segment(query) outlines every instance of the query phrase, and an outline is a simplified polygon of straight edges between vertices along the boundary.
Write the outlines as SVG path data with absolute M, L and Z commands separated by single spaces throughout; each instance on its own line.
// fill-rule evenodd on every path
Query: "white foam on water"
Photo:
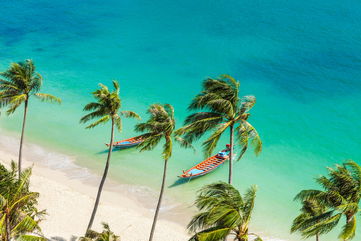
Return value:
M 42 165 L 51 169 L 63 171 L 71 178 L 83 179 L 88 178 L 93 175 L 88 169 L 80 166 L 75 163 L 76 158 L 57 152 L 46 149 L 36 144 L 28 143 L 25 142 L 23 148 L 23 154 L 26 160 L 34 163 L 34 164 L 38 163 Z M 0 148 L 6 152 L 16 157 L 18 154 L 19 139 L 11 136 L 2 135 L 0 138 Z

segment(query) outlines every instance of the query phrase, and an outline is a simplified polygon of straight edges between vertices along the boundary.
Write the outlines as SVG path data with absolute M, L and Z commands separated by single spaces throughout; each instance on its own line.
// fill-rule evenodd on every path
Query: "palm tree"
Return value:
M 174 109 L 171 105 L 167 104 L 163 105 L 158 104 L 154 104 L 149 107 L 148 112 L 150 114 L 150 118 L 146 122 L 137 124 L 135 128 L 136 132 L 143 132 L 140 138 L 144 140 L 138 147 L 140 151 L 153 150 L 163 138 L 165 142 L 163 146 L 162 156 L 164 160 L 164 165 L 163 174 L 160 193 L 156 209 L 150 234 L 149 241 L 153 239 L 154 232 L 159 212 L 164 191 L 165 183 L 166 179 L 167 167 L 168 161 L 172 154 L 173 144 L 173 140 L 177 141 L 184 147 L 192 147 L 181 138 L 174 135 L 175 124 L 174 113 Z
M 252 186 L 248 189 L 243 197 L 232 185 L 224 182 L 220 182 L 205 186 L 200 191 L 195 202 L 195 204 L 199 211 L 199 213 L 195 215 L 188 225 L 188 230 L 196 234 L 189 239 L 189 241 L 223 241 L 230 237 L 237 241 L 248 241 L 248 237 L 255 237 L 254 241 L 261 241 L 262 239 L 256 234 L 249 232 L 249 226 L 256 196 L 256 187 Z
M 342 240 L 350 240 L 355 236 L 356 230 L 356 215 L 359 211 L 359 206 L 361 194 L 361 167 L 355 162 L 350 160 L 341 165 L 336 165 L 336 169 L 328 168 L 328 176 L 322 176 L 316 179 L 318 183 L 322 186 L 323 190 L 303 190 L 294 198 L 302 201 L 310 199 L 316 199 L 321 204 L 327 207 L 328 210 L 322 214 L 314 218 L 312 224 L 307 230 L 312 231 L 316 230 L 322 226 L 327 228 L 323 233 L 330 231 L 338 224 L 342 216 L 344 216 L 346 221 L 338 237 Z
M 39 93 L 42 85 L 42 77 L 39 73 L 35 72 L 35 66 L 32 60 L 25 60 L 27 61 L 16 63 L 12 63 L 9 69 L 4 72 L 0 73 L 0 75 L 3 79 L 0 78 L 0 107 L 8 106 L 7 114 L 9 115 L 15 112 L 18 107 L 24 103 L 24 110 L 22 127 L 19 150 L 18 163 L 18 175 L 20 176 L 21 171 L 22 157 L 22 151 L 24 136 L 28 106 L 29 100 L 31 96 L 34 96 L 42 101 L 55 102 L 61 103 L 60 99 L 54 96 L 49 94 Z
M 215 148 L 222 134 L 229 130 L 230 153 L 229 158 L 229 176 L 228 183 L 232 184 L 232 167 L 234 144 L 234 136 L 235 134 L 239 145 L 242 149 L 238 159 L 239 160 L 247 150 L 249 142 L 253 144 L 255 153 L 258 154 L 262 151 L 262 143 L 259 135 L 255 128 L 247 121 L 250 114 L 248 111 L 253 107 L 256 102 L 256 98 L 252 96 L 239 97 L 239 89 L 240 83 L 232 77 L 228 75 L 224 75 L 216 79 L 208 78 L 203 83 L 203 90 L 192 101 L 188 108 L 190 110 L 202 110 L 188 116 L 185 121 L 185 126 L 177 131 L 177 135 L 184 135 L 184 139 L 191 142 L 199 138 L 209 131 L 213 132 L 207 140 L 203 144 L 205 153 L 208 157 Z
M 109 225 L 106 223 L 102 223 L 103 229 L 104 230 L 100 233 L 97 232 L 93 230 L 88 230 L 85 236 L 86 237 L 83 237 L 79 238 L 79 241 L 120 241 L 120 237 L 114 234 L 115 233 L 111 231 Z
M 320 235 L 329 231 L 327 225 L 322 225 L 322 223 L 313 222 L 318 219 L 318 217 L 326 213 L 327 209 L 323 204 L 316 199 L 310 198 L 302 201 L 302 208 L 300 209 L 301 213 L 294 219 L 291 229 L 291 233 L 298 231 L 301 233 L 304 238 L 308 238 L 314 236 L 316 237 L 316 241 L 319 241 L 319 237 Z
M 36 207 L 39 193 L 29 191 L 29 180 L 31 173 L 31 169 L 26 169 L 21 173 L 20 178 L 16 178 L 16 166 L 13 162 L 11 168 L 9 171 L 2 165 L 0 165 L 0 240 L 4 241 L 17 240 L 36 240 L 40 241 L 47 240 L 41 236 L 41 230 L 39 226 L 39 223 L 46 211 L 38 211 Z
M 109 149 L 106 163 L 102 178 L 99 186 L 94 207 L 91 216 L 87 229 L 87 230 L 91 229 L 95 216 L 99 203 L 100 198 L 102 191 L 108 172 L 112 152 L 114 135 L 114 128 L 116 127 L 119 132 L 122 128 L 121 116 L 128 118 L 134 118 L 141 119 L 135 112 L 129 111 L 120 111 L 121 105 L 121 100 L 119 96 L 119 85 L 117 81 L 113 81 L 114 91 L 109 91 L 108 87 L 102 84 L 99 84 L 100 88 L 92 93 L 94 98 L 96 99 L 96 102 L 92 102 L 88 104 L 84 107 L 84 111 L 91 111 L 90 113 L 82 117 L 80 121 L 81 123 L 85 123 L 91 121 L 89 120 L 98 119 L 86 127 L 87 129 L 96 127 L 100 124 L 106 124 L 110 119 L 111 123 L 111 128 Z

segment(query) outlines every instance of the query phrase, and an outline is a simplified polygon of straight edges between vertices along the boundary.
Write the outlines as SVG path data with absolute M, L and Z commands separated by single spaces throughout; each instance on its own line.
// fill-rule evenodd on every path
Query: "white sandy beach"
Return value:
M 46 209 L 47 213 L 46 219 L 41 224 L 44 235 L 52 240 L 71 240 L 84 234 L 92 210 L 97 189 L 97 179 L 100 180 L 100 177 L 90 174 L 88 170 L 75 165 L 57 168 L 54 168 L 54 164 L 39 161 L 33 162 L 33 158 L 39 159 L 40 154 L 44 156 L 44 150 L 37 146 L 30 144 L 26 144 L 24 148 L 25 157 L 24 164 L 25 168 L 33 165 L 33 173 L 31 179 L 32 191 L 36 191 L 40 193 L 40 197 L 39 201 L 40 209 Z M 124 186 L 120 187 L 108 181 L 102 196 L 100 204 L 94 223 L 93 229 L 101 231 L 101 222 L 107 222 L 115 233 L 121 236 L 121 241 L 141 241 L 148 240 L 149 233 L 153 216 L 153 211 L 141 204 L 133 193 L 136 192 L 149 191 L 144 186 L 144 189 L 138 188 L 134 191 L 128 186 Z M 164 241 L 178 241 L 187 240 L 188 235 L 185 229 L 185 226 L 165 219 L 160 214 L 160 219 L 157 225 L 155 236 L 155 240 Z M 0 143 L 0 162 L 9 164 L 11 160 L 17 160 L 16 154 L 17 150 L 13 150 L 12 146 L 18 141 L 14 138 L 5 136 L 1 136 Z M 61 159 L 61 154 L 56 154 L 52 153 L 52 156 Z M 84 172 L 84 178 L 79 178 L 79 172 Z M 154 198 L 149 200 L 155 204 L 156 199 Z

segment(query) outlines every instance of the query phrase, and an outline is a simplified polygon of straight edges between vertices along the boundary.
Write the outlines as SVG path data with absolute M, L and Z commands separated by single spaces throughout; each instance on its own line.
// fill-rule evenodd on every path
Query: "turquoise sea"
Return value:
M 144 117 L 147 106 L 153 103 L 169 103 L 174 105 L 179 128 L 188 112 L 186 108 L 193 96 L 199 92 L 203 79 L 225 73 L 231 74 L 241 81 L 241 95 L 256 95 L 257 99 L 250 121 L 258 130 L 264 142 L 264 150 L 258 158 L 251 151 L 239 162 L 235 164 L 235 186 L 244 191 L 250 184 L 257 184 L 259 188 L 252 228 L 266 236 L 287 240 L 300 240 L 299 236 L 289 234 L 290 223 L 298 212 L 299 205 L 291 200 L 302 189 L 316 187 L 313 178 L 325 173 L 325 168 L 350 158 L 361 163 L 361 2 L 354 0 L 336 1 L 256 0 L 198 1 L 90 0 L 35 1 L 21 0 L 17 1 L 2 1 L 0 11 L 0 70 L 5 70 L 10 62 L 33 58 L 44 79 L 44 91 L 63 98 L 63 105 L 42 104 L 35 100 L 31 102 L 26 140 L 60 151 L 76 158 L 77 163 L 101 173 L 106 155 L 104 143 L 108 141 L 109 125 L 87 131 L 79 122 L 83 106 L 92 99 L 90 94 L 100 82 L 110 85 L 112 79 L 119 79 L 124 109 L 134 110 Z M 161 180 L 162 164 L 159 148 L 151 152 L 140 153 L 135 149 L 113 153 L 111 177 L 124 183 L 145 185 L 157 190 Z M 167 188 L 167 195 L 191 205 L 196 190 L 204 184 L 227 179 L 227 167 L 224 166 L 213 173 L 185 184 Z M 176 147 L 170 165 L 168 184 L 173 185 L 181 171 L 204 159 L 198 142 L 196 153 Z M 22 110 L 12 117 L 0 116 L 0 129 L 16 134 L 20 131 Z M 134 136 L 135 120 L 125 120 L 123 133 L 116 135 L 118 140 Z M 337 230 L 322 240 L 337 240 Z M 358 237 L 354 240 L 361 239 L 361 226 L 359 224 Z M 226 144 L 225 138 L 218 148 Z

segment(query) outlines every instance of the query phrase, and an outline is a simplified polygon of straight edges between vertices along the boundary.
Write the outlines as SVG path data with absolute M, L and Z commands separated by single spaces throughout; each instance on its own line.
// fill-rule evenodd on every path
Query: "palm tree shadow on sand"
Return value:
M 54 236 L 56 237 L 52 237 L 51 236 L 50 241 L 65 241 L 69 240 L 62 237 Z M 70 239 L 70 241 L 76 241 L 77 239 L 77 237 L 76 236 L 72 236 Z

